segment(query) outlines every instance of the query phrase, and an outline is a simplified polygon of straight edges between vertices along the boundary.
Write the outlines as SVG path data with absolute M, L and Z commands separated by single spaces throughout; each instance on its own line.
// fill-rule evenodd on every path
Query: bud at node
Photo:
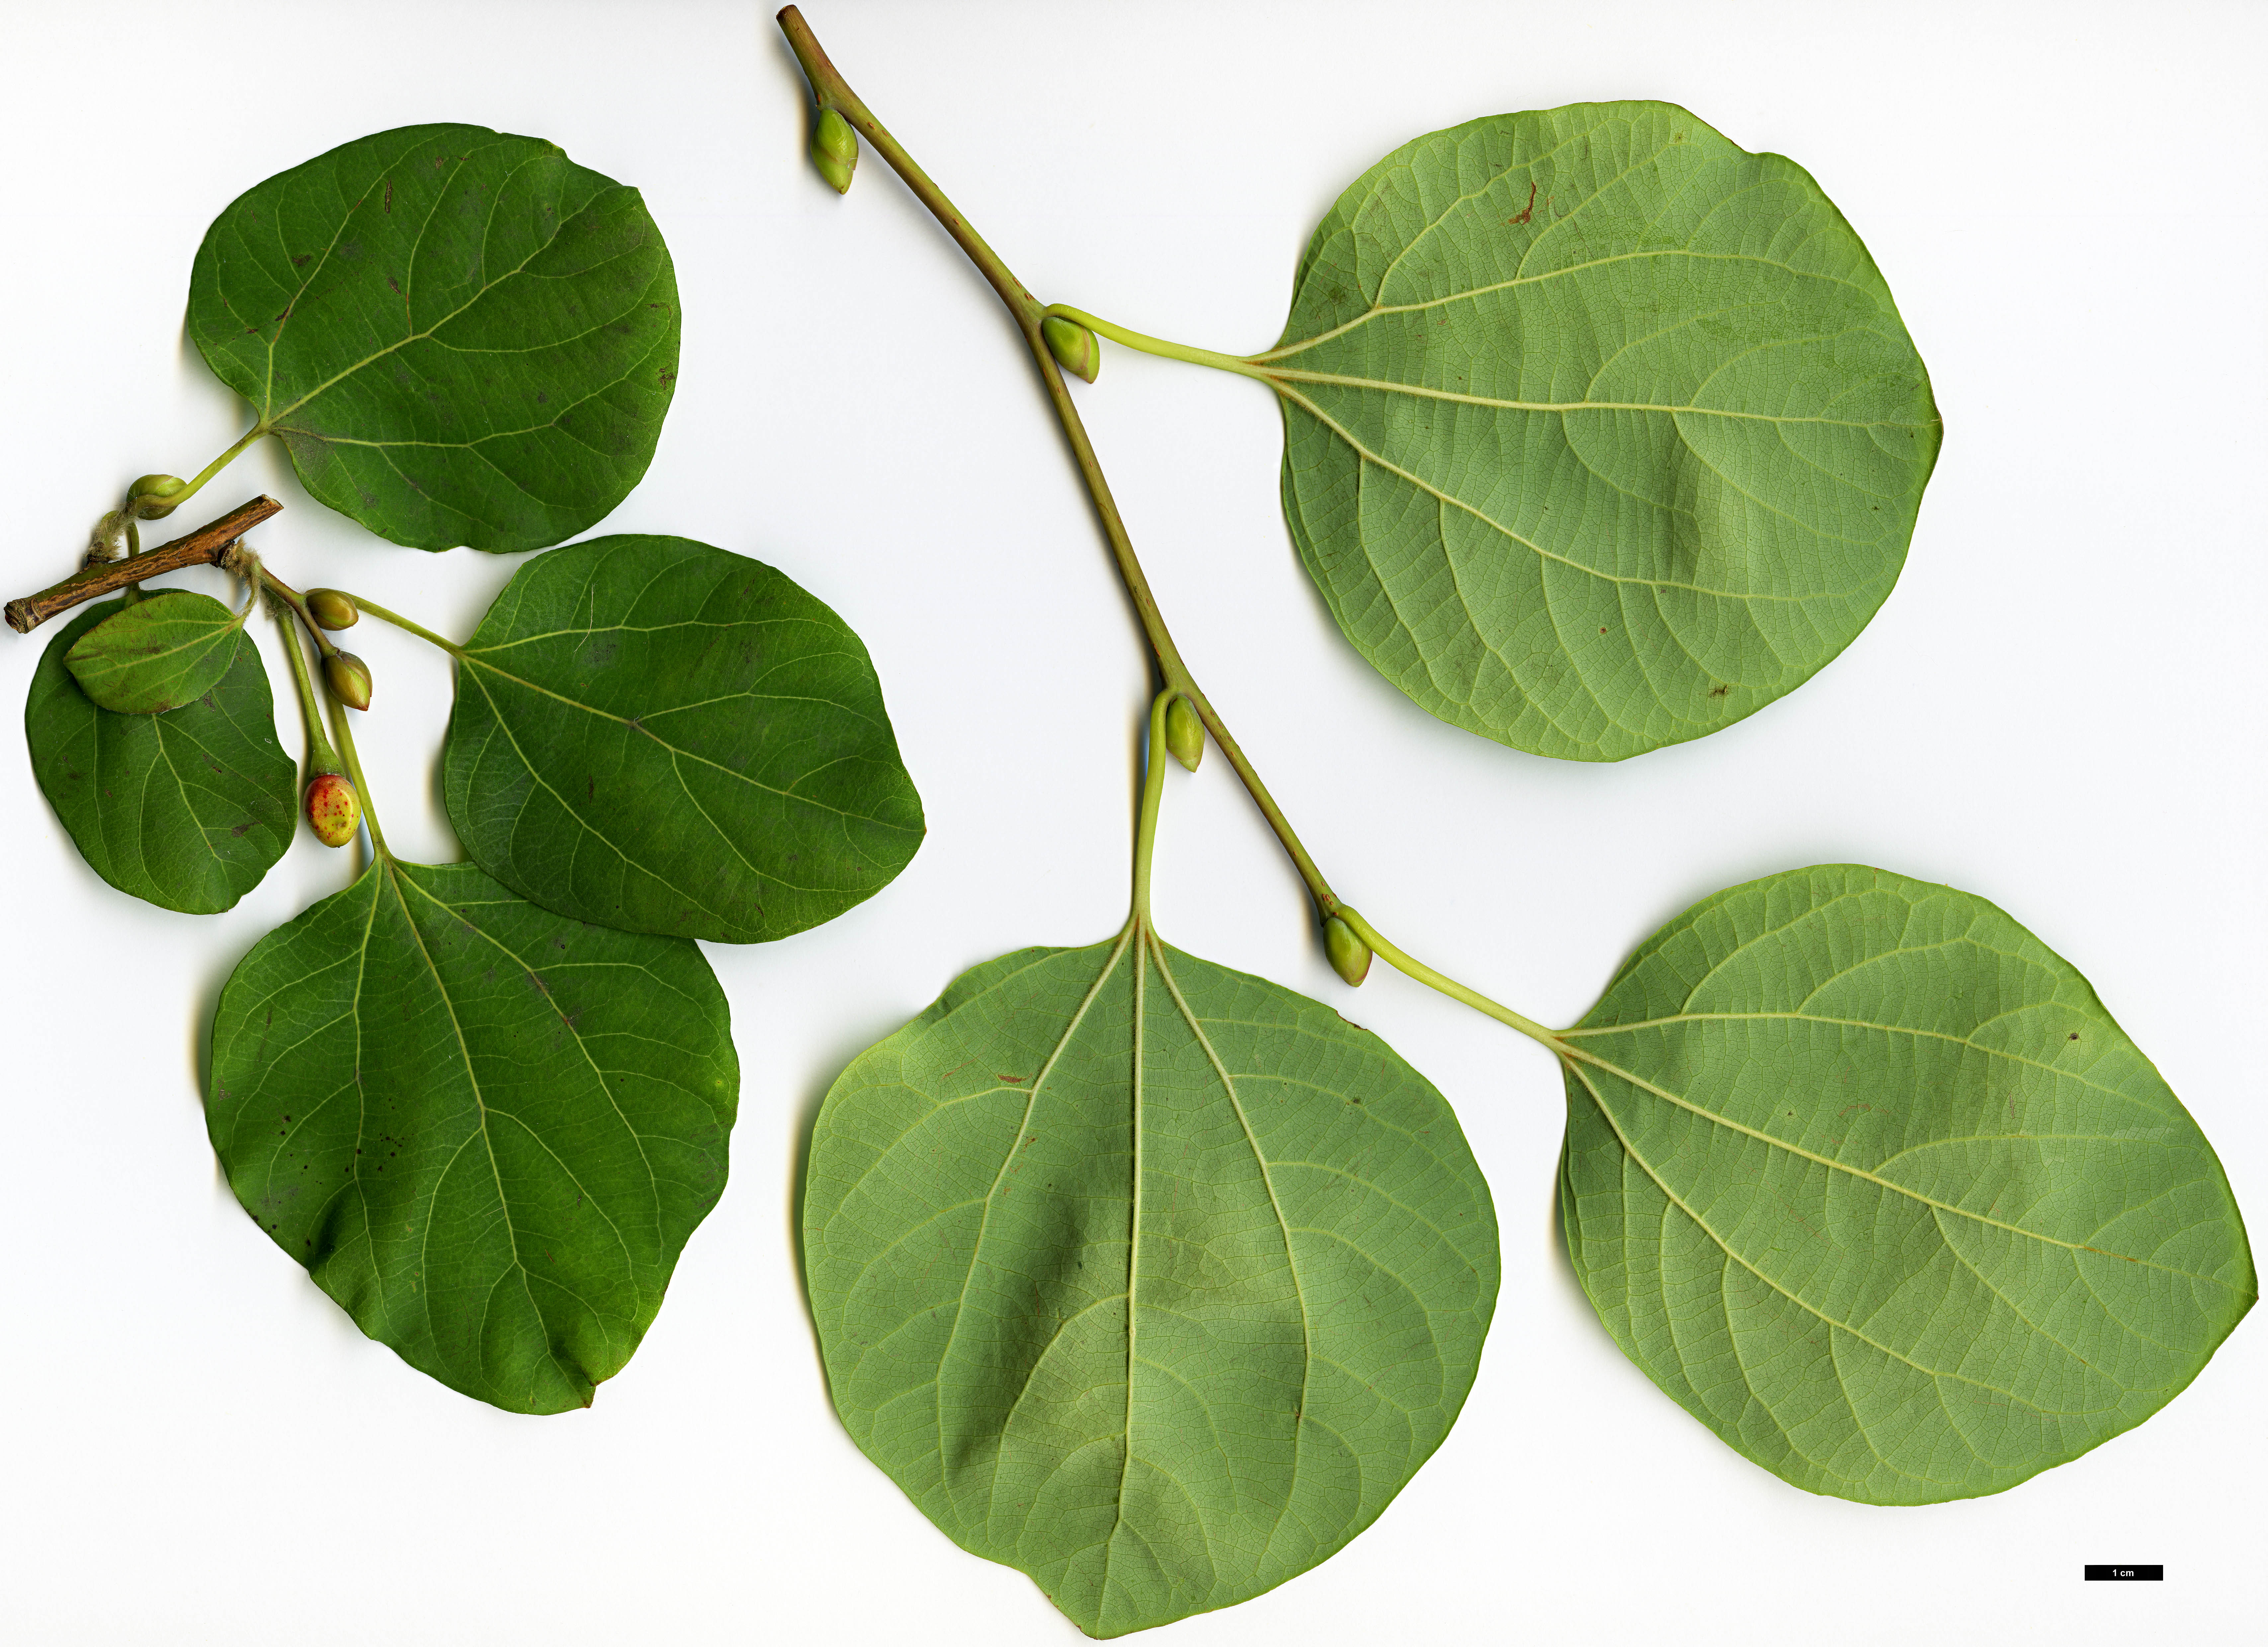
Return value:
M 1186 770 L 1192 772 L 1197 770 L 1204 748 L 1204 732 L 1200 720 L 1193 705 L 1185 696 L 1176 695 L 1168 705 L 1165 718 L 1165 739 L 1167 749 Z
M 821 176 L 839 193 L 847 193 L 858 157 L 858 144 L 856 133 L 837 111 L 830 107 L 820 111 L 810 144 L 810 156 Z
M 173 500 L 188 490 L 188 482 L 176 476 L 151 473 L 139 477 L 130 484 L 129 507 L 135 517 L 143 520 L 160 519 L 171 513 L 177 506 Z
M 1100 343 L 1094 331 L 1061 316 L 1048 316 L 1042 322 L 1043 338 L 1060 367 L 1092 384 L 1097 379 L 1100 366 Z
M 1323 934 L 1327 956 L 1334 971 L 1351 987 L 1359 986 L 1364 982 L 1372 959 L 1373 951 L 1344 920 L 1333 915 L 1323 922 Z
M 358 621 L 359 610 L 352 598 L 342 592 L 326 587 L 309 590 L 305 598 L 311 615 L 320 627 L 328 631 L 340 630 L 352 626 Z
M 348 707 L 357 710 L 368 710 L 372 696 L 372 677 L 366 665 L 357 655 L 339 650 L 323 659 L 326 680 L 333 694 Z
M 305 811 L 314 834 L 327 847 L 342 848 L 353 841 L 359 826 L 359 798 L 351 782 L 341 773 L 320 773 L 307 784 L 305 794 Z

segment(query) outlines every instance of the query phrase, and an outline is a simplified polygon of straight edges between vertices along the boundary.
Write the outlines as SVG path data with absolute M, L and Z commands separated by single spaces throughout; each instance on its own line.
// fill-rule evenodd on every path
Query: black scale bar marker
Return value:
M 2162 1564 L 2085 1564 L 2083 1576 L 2087 1581 L 2162 1581 L 2164 1576 Z

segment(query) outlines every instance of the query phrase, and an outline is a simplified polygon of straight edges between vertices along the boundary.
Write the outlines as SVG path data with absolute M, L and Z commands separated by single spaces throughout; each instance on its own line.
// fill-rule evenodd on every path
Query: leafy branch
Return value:
M 358 876 L 254 945 L 221 993 L 205 1111 L 215 1152 L 247 1213 L 376 1339 L 452 1388 L 518 1412 L 583 1407 L 637 1348 L 687 1238 L 723 1191 L 739 1076 L 724 996 L 695 941 L 759 942 L 820 924 L 887 885 L 921 842 L 924 820 L 863 645 L 843 620 L 771 566 L 684 538 L 601 536 L 523 565 L 465 645 L 340 589 L 293 587 L 244 537 L 279 509 L 264 498 L 145 554 L 139 523 L 173 514 L 253 442 L 276 435 L 311 494 L 394 543 L 513 551 L 547 548 L 596 522 L 644 474 L 673 394 L 681 323 L 670 254 L 637 191 L 572 163 L 550 143 L 457 124 L 373 133 L 265 180 L 225 208 L 206 233 L 189 278 L 188 335 L 250 409 L 253 426 L 195 477 L 145 474 L 101 520 L 80 572 L 7 609 L 18 631 L 107 594 L 57 632 L 36 669 L 25 724 L 35 776 L 86 863 L 119 891 L 193 915 L 235 905 L 293 843 L 295 805 L 323 846 L 370 846 Z M 332 637 L 369 612 L 443 649 L 460 688 L 442 761 L 451 818 L 472 862 L 415 865 L 389 849 L 359 758 L 353 718 L 372 706 L 371 670 Z M 306 742 L 298 772 L 277 740 L 269 678 L 243 630 L 258 609 L 276 617 Z M 218 564 L 247 587 L 241 607 L 146 582 L 195 564 Z
M 1035 297 L 849 86 L 792 5 L 778 18 L 815 99 L 813 160 L 838 192 L 871 143 L 974 262 L 1015 321 L 1089 494 L 1157 668 L 1128 925 L 1087 949 L 1020 951 L 973 969 L 837 1080 L 814 1127 L 804 1225 L 808 1281 L 837 1413 L 867 1454 L 963 1547 L 1024 1569 L 1089 1635 L 1110 1636 L 1247 1599 L 1325 1558 L 1368 1524 L 1446 1434 L 1469 1383 L 1497 1288 L 1489 1197 L 1446 1102 L 1386 1047 L 1316 1004 L 1169 949 L 1151 927 L 1148 881 L 1166 753 L 1193 767 L 1210 733 L 1303 877 L 1340 977 L 1359 984 L 1370 954 L 1550 1049 L 1568 1098 L 1558 1199 L 1569 1257 L 1604 1326 L 1654 1383 L 1731 1445 L 1793 1485 L 1868 1503 L 1926 1503 L 2004 1489 L 2143 1420 L 2186 1385 L 2257 1294 L 2241 1216 L 2202 1131 L 2070 965 L 1984 899 L 1861 865 L 1792 869 L 1705 898 L 1643 943 L 1579 1025 L 1553 1032 L 1410 956 L 1339 899 L 1175 647 L 1064 378 L 1097 380 L 1102 339 L 1264 382 L 1285 410 L 1286 525 L 1348 639 L 1433 713 L 1537 755 L 1613 760 L 1706 733 L 1794 689 L 1861 629 L 1896 580 L 1939 443 L 1934 400 L 1880 272 L 1814 181 L 1781 157 L 1752 155 L 1669 105 L 1619 103 L 1486 119 L 1407 144 L 1350 187 L 1308 244 L 1283 340 L 1246 358 L 1166 342 Z

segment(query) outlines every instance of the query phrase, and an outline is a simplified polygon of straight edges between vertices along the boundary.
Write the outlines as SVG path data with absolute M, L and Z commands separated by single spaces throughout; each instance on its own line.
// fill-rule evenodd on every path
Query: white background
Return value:
M 542 135 L 644 193 L 674 249 L 686 314 L 682 375 L 655 465 L 604 529 L 683 533 L 773 562 L 844 614 L 870 644 L 931 830 L 909 872 L 848 918 L 784 943 L 708 949 L 730 995 L 745 1075 L 733 1178 L 638 1355 L 585 1414 L 515 1418 L 448 1392 L 365 1339 L 241 1213 L 217 1174 L 199 1107 L 208 1022 L 227 972 L 258 938 L 350 874 L 309 838 L 227 916 L 166 914 L 110 890 L 81 864 L 18 756 L 0 757 L 5 897 L 0 1116 L 0 1637 L 35 1643 L 1065 1643 L 1077 1638 L 1023 1577 L 954 1549 L 844 1437 L 826 1400 L 792 1257 L 792 1191 L 815 1104 L 839 1068 L 975 962 L 1022 944 L 1092 942 L 1120 923 L 1144 657 L 1032 372 L 992 297 L 873 156 L 840 200 L 806 166 L 803 88 L 762 6 L 741 4 L 9 4 L 0 14 L 8 595 L 67 573 L 91 521 L 142 470 L 193 472 L 246 425 L 182 338 L 184 285 L 202 228 L 243 188 L 370 130 L 446 119 Z M 2264 327 L 2266 10 L 2249 4 L 960 4 L 811 0 L 811 19 L 848 78 L 1037 292 L 1168 337 L 1240 351 L 1273 342 L 1306 234 L 1342 187 L 1409 137 L 1478 115 L 1599 97 L 1662 98 L 1809 168 L 1870 244 L 1933 374 L 1947 438 L 1900 587 L 1848 654 L 1791 698 L 1705 741 L 1605 768 L 1532 759 L 1430 720 L 1371 673 L 1336 634 L 1291 551 L 1277 508 L 1278 415 L 1256 384 L 1113 349 L 1081 403 L 1184 651 L 1343 893 L 1414 952 L 1546 1022 L 1574 1020 L 1635 942 L 1700 895 L 1781 868 L 1858 860 L 1990 897 L 2078 965 L 2195 1112 L 2256 1217 L 2268 1203 L 2263 1081 Z M 1921 1510 L 1873 1509 L 1799 1493 L 1728 1451 L 1622 1358 L 1573 1285 L 1551 1210 L 1562 1098 L 1542 1052 L 1381 968 L 1352 996 L 1322 966 L 1296 883 L 1218 759 L 1168 787 L 1159 921 L 1177 944 L 1321 997 L 1381 1033 L 1451 1096 L 1495 1190 L 1505 1238 L 1502 1302 L 1464 1419 L 1386 1516 L 1339 1556 L 1262 1599 L 1173 1627 L 1175 1643 L 2229 1642 L 2257 1638 L 2264 1525 L 2263 1324 L 2247 1323 L 2183 1396 L 2142 1428 L 2003 1496 Z M 517 562 L 392 549 L 309 500 L 263 449 L 167 525 L 188 528 L 265 489 L 288 506 L 257 543 L 288 580 L 350 587 L 462 634 Z M 438 654 L 369 623 L 354 638 L 379 682 L 362 740 L 389 836 L 406 856 L 453 858 L 433 778 L 450 683 Z M 0 635 L 0 692 L 12 720 L 44 639 Z M 2162 1585 L 2082 1584 L 2083 1562 L 2163 1562 Z

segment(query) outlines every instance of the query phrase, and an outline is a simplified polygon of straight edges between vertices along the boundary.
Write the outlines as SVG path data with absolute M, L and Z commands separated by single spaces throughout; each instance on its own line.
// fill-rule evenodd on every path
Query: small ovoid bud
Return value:
M 1372 960 L 1372 950 L 1344 920 L 1333 915 L 1323 922 L 1323 934 L 1327 956 L 1333 969 L 1348 986 L 1359 986 L 1364 981 Z
M 171 513 L 177 506 L 173 500 L 188 490 L 188 483 L 178 476 L 162 474 L 150 474 L 139 477 L 130 484 L 129 506 L 136 519 L 144 520 L 160 519 Z
M 1042 323 L 1043 338 L 1060 367 L 1092 384 L 1097 379 L 1100 365 L 1100 344 L 1094 332 L 1062 316 L 1048 316 Z
M 320 773 L 307 784 L 305 793 L 305 811 L 314 834 L 325 846 L 335 848 L 345 846 L 354 839 L 359 827 L 360 813 L 358 796 L 351 782 L 340 773 Z
M 356 654 L 338 650 L 323 659 L 326 680 L 333 694 L 348 707 L 357 710 L 368 710 L 372 696 L 372 678 L 367 666 Z
M 328 631 L 335 631 L 353 626 L 358 621 L 359 610 L 352 598 L 342 592 L 327 588 L 315 588 L 308 591 L 305 598 L 311 615 L 320 627 Z
M 1204 748 L 1204 732 L 1200 720 L 1190 701 L 1184 696 L 1177 694 L 1167 705 L 1165 717 L 1165 739 L 1167 749 L 1186 770 L 1192 772 L 1197 770 Z
M 810 144 L 810 156 L 821 176 L 839 193 L 847 193 L 858 157 L 858 144 L 856 134 L 839 112 L 831 107 L 820 110 Z

